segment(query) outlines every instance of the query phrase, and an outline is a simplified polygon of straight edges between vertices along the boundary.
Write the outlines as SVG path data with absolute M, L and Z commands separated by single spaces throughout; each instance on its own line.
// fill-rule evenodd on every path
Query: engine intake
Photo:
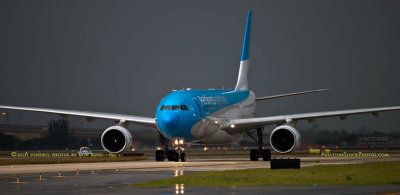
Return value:
M 300 145 L 300 133 L 293 127 L 289 125 L 283 125 L 276 127 L 271 133 L 270 139 L 270 143 L 273 149 L 278 152 L 284 154 L 284 153 L 288 153 L 290 152 Z
M 101 143 L 103 147 L 107 152 L 115 154 L 115 153 L 119 153 L 125 150 L 128 150 L 132 145 L 132 136 L 130 132 L 125 128 L 121 126 L 111 126 L 104 131 L 101 137 Z

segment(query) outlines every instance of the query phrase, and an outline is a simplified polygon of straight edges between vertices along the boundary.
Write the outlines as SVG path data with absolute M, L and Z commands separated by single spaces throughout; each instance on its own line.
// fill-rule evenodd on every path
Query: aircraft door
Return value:
M 202 108 L 201 103 L 197 98 L 192 98 L 192 99 L 194 102 L 197 108 L 199 114 L 199 118 L 202 119 L 204 118 L 204 113 Z

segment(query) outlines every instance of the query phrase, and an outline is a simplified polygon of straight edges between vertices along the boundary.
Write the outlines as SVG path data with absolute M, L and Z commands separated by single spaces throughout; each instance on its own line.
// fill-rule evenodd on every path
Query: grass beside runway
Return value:
M 372 162 L 372 163 L 337 165 L 321 165 L 309 167 L 305 167 L 300 169 L 284 169 L 272 170 L 268 168 L 264 168 L 239 170 L 235 170 L 208 172 L 199 172 L 171 178 L 149 182 L 130 185 L 127 187 L 159 187 L 174 186 L 177 184 L 183 184 L 186 186 L 242 186 L 265 185 L 301 185 L 342 184 L 346 185 L 387 184 L 400 184 L 400 162 Z

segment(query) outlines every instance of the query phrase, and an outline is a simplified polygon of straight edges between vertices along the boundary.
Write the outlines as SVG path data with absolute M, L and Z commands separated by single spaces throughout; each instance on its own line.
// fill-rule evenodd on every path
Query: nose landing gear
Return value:
M 166 159 L 167 157 L 168 161 L 173 161 L 178 162 L 180 159 L 182 163 L 186 161 L 186 155 L 184 151 L 184 140 L 182 139 L 175 139 L 172 143 L 172 144 L 175 148 L 175 150 L 169 150 L 168 145 L 168 141 L 170 141 L 166 138 L 160 133 L 159 134 L 159 140 L 162 147 L 158 148 L 155 155 L 156 161 L 164 161 L 165 157 Z
M 184 151 L 184 140 L 179 138 L 177 138 L 173 141 L 173 145 L 175 148 L 174 152 L 173 150 L 172 160 L 176 162 L 178 162 L 180 159 L 182 163 L 186 161 L 186 155 Z
M 251 149 L 250 154 L 250 160 L 253 161 L 258 161 L 259 158 L 261 158 L 265 161 L 270 161 L 271 157 L 271 151 L 268 149 L 264 149 L 263 144 L 263 137 L 262 132 L 263 128 L 257 128 L 256 130 L 258 139 L 256 139 L 253 137 L 252 132 L 247 132 L 247 133 L 249 136 L 251 138 L 257 143 L 258 147 L 257 149 Z

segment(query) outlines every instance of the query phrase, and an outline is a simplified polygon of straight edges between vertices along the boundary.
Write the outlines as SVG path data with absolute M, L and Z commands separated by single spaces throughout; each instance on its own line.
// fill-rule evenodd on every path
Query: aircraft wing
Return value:
M 85 117 L 87 121 L 91 121 L 97 118 L 113 120 L 117 122 L 123 121 L 136 124 L 142 125 L 146 127 L 156 127 L 156 125 L 155 118 L 129 115 L 117 114 L 110 113 L 92 112 L 82 111 L 68 110 L 54 109 L 40 108 L 26 107 L 12 106 L 8 106 L 0 105 L 0 109 L 9 109 L 16 110 L 31 111 L 36 112 L 53 113 L 61 115 L 63 117 L 67 117 L 71 115 L 74 116 L 80 116 Z
M 221 127 L 228 132 L 241 132 L 253 129 L 270 125 L 277 125 L 296 122 L 302 120 L 307 120 L 312 123 L 316 119 L 321 118 L 334 117 L 338 117 L 342 120 L 347 119 L 345 118 L 349 115 L 362 114 L 367 113 L 371 113 L 377 117 L 379 112 L 391 111 L 400 110 L 400 106 L 395 106 L 391 107 L 370 108 L 362 109 L 356 109 L 348 110 L 332 111 L 318 112 L 298 114 L 285 115 L 277 116 L 263 117 L 240 119 L 235 119 L 229 120 Z

